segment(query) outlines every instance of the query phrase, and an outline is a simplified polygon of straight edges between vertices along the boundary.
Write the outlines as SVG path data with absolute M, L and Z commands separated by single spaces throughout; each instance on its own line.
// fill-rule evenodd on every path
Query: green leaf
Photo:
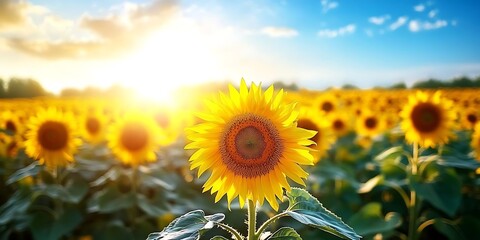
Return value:
M 447 169 L 439 168 L 436 164 L 431 164 L 424 172 L 424 176 L 418 176 L 418 175 L 411 177 L 412 185 L 419 197 L 431 203 L 432 205 L 446 213 L 450 216 L 453 217 L 460 205 L 461 199 L 461 182 L 453 169 Z
M 42 195 L 45 195 L 50 197 L 53 199 L 58 199 L 65 202 L 73 202 L 69 193 L 63 186 L 56 184 L 57 185 L 51 184 L 47 184 L 49 185 L 40 185 L 35 188 L 35 192 L 36 191 Z
M 18 170 L 10 176 L 6 182 L 7 185 L 11 184 L 20 180 L 26 177 L 33 176 L 37 175 L 41 169 L 40 164 L 39 166 L 38 161 L 34 161 L 33 163 L 23 168 Z
M 372 189 L 378 185 L 379 185 L 383 182 L 384 178 L 382 175 L 377 175 L 369 180 L 365 183 L 361 185 L 360 189 L 358 189 L 358 193 L 367 193 L 371 191 Z
M 69 233 L 79 225 L 82 221 L 82 216 L 79 210 L 75 208 L 66 208 L 60 216 L 56 217 L 44 211 L 40 211 L 35 213 L 32 218 L 30 225 L 33 235 L 35 239 L 48 240 L 55 240 L 59 239 L 66 234 Z
M 65 188 L 68 193 L 70 197 L 71 202 L 75 203 L 79 203 L 82 199 L 87 193 L 89 188 L 88 183 L 82 178 L 76 175 L 69 177 L 69 179 L 67 180 Z
M 384 217 L 381 210 L 381 203 L 373 202 L 366 205 L 358 212 L 350 218 L 348 222 L 358 234 L 363 235 L 370 235 L 378 233 L 382 233 L 394 230 L 396 227 L 400 226 L 402 222 L 401 215 L 397 213 L 390 212 Z
M 374 158 L 375 161 L 382 161 L 387 159 L 396 158 L 402 156 L 402 155 L 409 156 L 409 153 L 404 150 L 402 146 L 396 146 L 388 149 L 376 156 Z
M 462 168 L 465 169 L 475 170 L 480 167 L 480 162 L 476 161 L 474 158 L 457 156 L 440 156 L 440 157 L 436 162 L 437 164 L 448 167 Z
M 449 224 L 446 223 L 440 219 L 436 218 L 438 219 L 433 219 L 435 220 L 434 225 L 435 229 L 451 240 L 459 240 L 466 239 L 463 235 L 461 231 L 457 226 L 453 226 Z
M 0 207 L 0 225 L 3 225 L 9 222 L 13 219 L 20 214 L 24 213 L 30 205 L 31 203 L 30 195 L 28 191 L 24 190 L 17 190 L 12 196 L 5 204 Z
M 105 189 L 98 193 L 97 197 L 98 199 L 98 208 L 99 212 L 106 213 L 114 212 L 118 210 L 132 207 L 134 205 L 136 196 L 133 192 L 129 192 L 125 194 L 121 194 L 116 187 L 110 187 Z
M 266 239 L 269 240 L 302 240 L 301 236 L 292 228 L 288 227 L 282 227 Z
M 360 237 L 352 228 L 347 225 L 338 217 L 322 206 L 320 202 L 304 189 L 292 188 L 292 191 L 287 193 L 287 195 L 289 202 L 289 208 L 284 212 L 301 223 L 317 228 L 342 238 L 349 239 L 360 239 Z
M 211 229 L 215 223 L 218 223 L 224 220 L 225 214 L 219 213 L 213 215 L 205 216 L 204 210 L 194 210 L 178 218 L 173 221 L 164 229 L 160 232 L 152 233 L 148 236 L 147 240 L 158 240 L 163 239 L 176 240 L 174 239 L 183 240 L 196 240 L 200 238 L 200 231 L 205 230 Z

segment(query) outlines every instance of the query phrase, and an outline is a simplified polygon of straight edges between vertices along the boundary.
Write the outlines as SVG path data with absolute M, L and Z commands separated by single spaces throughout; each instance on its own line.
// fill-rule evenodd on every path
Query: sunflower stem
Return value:
M 262 224 L 259 228 L 256 233 L 257 236 L 260 236 L 265 230 L 269 225 L 278 219 L 285 216 L 289 216 L 288 215 L 286 212 L 282 212 L 282 213 L 276 215 L 270 218 Z
M 409 209 L 409 229 L 408 240 L 416 240 L 417 226 L 416 220 L 417 216 L 417 206 L 416 208 L 417 202 L 417 195 L 415 190 L 413 186 L 412 179 L 417 175 L 418 165 L 417 167 L 418 159 L 418 142 L 414 142 L 413 145 L 413 153 L 410 171 L 411 169 L 411 177 L 409 182 L 410 188 L 410 203 L 408 207 Z
M 257 240 L 258 238 L 258 236 L 256 234 L 256 208 L 255 204 L 252 200 L 248 200 L 248 234 L 247 239 L 250 240 Z
M 237 230 L 226 224 L 222 223 L 217 223 L 217 225 L 221 228 L 225 230 L 231 234 L 232 234 L 235 240 L 244 240 L 244 239 Z
M 137 202 L 136 204 L 137 198 L 137 193 L 138 175 L 138 166 L 134 165 L 132 168 L 132 176 L 131 174 L 132 180 L 132 191 L 134 195 L 135 203 L 131 210 L 131 218 L 132 218 L 130 223 L 132 228 L 134 228 L 135 222 L 137 215 Z

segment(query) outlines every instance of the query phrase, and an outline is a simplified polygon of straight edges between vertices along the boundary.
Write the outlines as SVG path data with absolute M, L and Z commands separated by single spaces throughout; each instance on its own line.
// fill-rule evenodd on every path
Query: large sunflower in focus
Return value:
M 446 99 L 442 98 L 440 92 L 435 92 L 433 95 L 422 92 L 417 92 L 416 94 L 409 97 L 408 105 L 404 108 L 400 114 L 402 118 L 401 126 L 404 131 L 407 142 L 411 143 L 418 142 L 421 147 L 434 147 L 438 144 L 443 144 L 448 142 L 449 138 L 453 136 L 453 129 L 455 126 L 456 113 L 452 109 L 452 102 Z
M 27 125 L 28 130 L 26 134 L 25 151 L 27 155 L 40 161 L 40 163 L 45 165 L 49 170 L 54 171 L 57 167 L 65 166 L 74 161 L 73 155 L 82 141 L 76 137 L 76 132 L 74 122 L 72 115 L 60 112 L 53 108 L 39 111 L 38 114 L 30 119 Z
M 330 126 L 330 122 L 325 119 L 321 117 L 321 113 L 310 107 L 306 108 L 306 107 L 302 109 L 298 118 L 297 125 L 298 127 L 310 130 L 316 131 L 317 133 L 311 140 L 315 142 L 316 144 L 308 146 L 317 151 L 313 151 L 312 154 L 314 157 L 314 163 L 318 162 L 327 152 L 327 151 L 334 142 L 336 138 L 334 133 Z
M 155 151 L 159 145 L 162 135 L 161 131 L 156 124 L 153 118 L 149 117 L 149 115 L 137 113 L 129 113 L 120 119 L 111 126 L 110 127 L 107 137 L 108 145 L 111 150 L 123 163 L 134 166 L 137 166 L 145 162 L 152 162 L 156 160 Z
M 283 90 L 275 94 L 272 85 L 264 93 L 260 86 L 253 84 L 248 88 L 243 78 L 238 92 L 234 87 L 229 86 L 229 95 L 221 93 L 217 98 L 206 102 L 209 113 L 200 113 L 199 117 L 205 121 L 189 129 L 187 136 L 192 142 L 187 145 L 185 149 L 197 149 L 190 159 L 192 169 L 198 168 L 198 174 L 202 175 L 207 169 L 211 169 L 211 175 L 204 185 L 204 192 L 210 190 L 212 194 L 216 192 L 216 202 L 226 195 L 229 205 L 234 198 L 238 197 L 241 208 L 248 199 L 263 205 L 265 198 L 276 211 L 279 205 L 276 198 L 283 199 L 283 188 L 290 192 L 290 186 L 287 181 L 287 177 L 300 184 L 304 185 L 304 180 L 308 174 L 299 165 L 312 165 L 314 158 L 310 153 L 311 149 L 307 147 L 315 143 L 308 139 L 314 136 L 316 132 L 296 127 L 296 120 L 298 113 L 295 109 L 295 104 L 287 104 L 282 101 L 283 95 Z

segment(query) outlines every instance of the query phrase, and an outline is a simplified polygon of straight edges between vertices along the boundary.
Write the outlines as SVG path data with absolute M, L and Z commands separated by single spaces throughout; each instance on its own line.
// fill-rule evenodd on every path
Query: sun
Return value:
M 222 68 L 214 46 L 213 46 L 207 33 L 195 24 L 186 20 L 179 19 L 168 24 L 149 35 L 134 52 L 115 66 L 111 71 L 115 78 L 123 85 L 130 87 L 138 93 L 141 97 L 158 102 L 166 103 L 170 102 L 175 97 L 171 94 L 183 86 L 190 86 L 194 84 L 221 79 L 220 73 Z

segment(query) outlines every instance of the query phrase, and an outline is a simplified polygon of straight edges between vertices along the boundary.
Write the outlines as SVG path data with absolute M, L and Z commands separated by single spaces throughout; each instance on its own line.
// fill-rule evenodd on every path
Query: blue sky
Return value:
M 105 87 L 116 83 L 135 86 L 141 91 L 147 88 L 139 86 L 154 83 L 160 88 L 171 89 L 182 85 L 214 80 L 237 82 L 242 76 L 250 81 L 270 83 L 279 80 L 296 83 L 304 87 L 318 89 L 350 83 L 361 87 L 386 86 L 402 81 L 410 84 L 418 80 L 431 78 L 446 79 L 463 75 L 480 76 L 480 0 L 438 0 L 434 1 L 398 0 L 317 0 L 313 1 L 287 0 L 231 1 L 201 0 L 168 1 L 164 0 L 126 1 L 111 0 L 103 1 L 24 1 L 0 0 L 0 13 L 8 11 L 10 16 L 0 20 L 0 77 L 6 78 L 16 76 L 36 78 L 49 89 L 56 92 L 65 87 L 84 87 L 90 85 Z

